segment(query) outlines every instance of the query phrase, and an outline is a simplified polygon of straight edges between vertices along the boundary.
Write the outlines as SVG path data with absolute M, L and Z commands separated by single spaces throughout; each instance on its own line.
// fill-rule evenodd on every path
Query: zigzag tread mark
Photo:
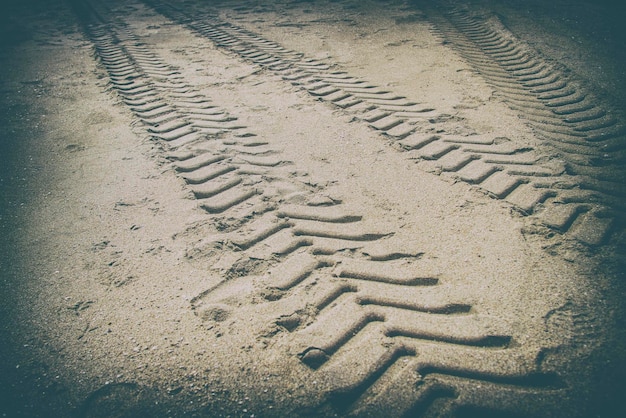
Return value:
M 432 19 L 443 37 L 449 39 L 465 58 L 476 66 L 492 85 L 501 90 L 514 109 L 519 109 L 556 148 L 567 150 L 564 155 L 574 163 L 588 166 L 591 161 L 599 160 L 602 151 L 588 140 L 582 142 L 588 132 L 607 132 L 601 139 L 610 140 L 624 129 L 614 116 L 598 106 L 597 101 L 573 86 L 577 83 L 570 83 L 530 52 L 522 54 L 507 53 L 506 50 L 525 50 L 520 46 L 513 47 L 511 41 L 503 41 L 513 37 L 499 29 L 487 29 L 488 25 L 464 12 L 456 10 L 446 14 L 449 20 L 445 21 L 434 13 Z M 588 222 L 595 227 L 581 228 L 582 234 L 574 234 L 569 229 L 582 212 L 573 210 L 559 216 L 560 220 L 548 219 L 546 224 L 560 231 L 565 232 L 588 244 L 606 241 L 606 235 L 614 226 L 614 221 L 609 217 L 582 216 L 579 220 L 584 224 Z M 521 202 L 520 208 L 527 212 L 532 210 L 531 205 L 542 203 L 546 198 L 545 192 L 534 191 L 535 199 L 528 196 L 521 200 L 515 196 L 510 200 Z M 579 173 L 598 178 L 604 176 L 601 169 L 589 169 L 579 166 L 573 169 Z M 623 196 L 623 188 L 616 184 L 601 192 Z M 524 68 L 512 68 L 509 63 L 516 61 L 530 63 Z M 464 169 L 468 161 L 457 157 L 457 167 Z M 619 153 L 624 146 L 623 140 L 611 149 Z M 489 31 L 488 41 L 482 34 Z M 621 211 L 621 204 L 616 204 L 615 209 Z M 524 174 L 520 172 L 507 170 L 512 174 Z M 611 158 L 605 152 L 601 158 Z M 580 157 L 580 152 L 591 157 Z M 611 202 L 612 198 L 606 198 L 605 203 Z M 590 233 L 596 227 L 597 234 Z M 565 143 L 576 145 L 565 147 Z M 519 95 L 526 90 L 528 94 Z M 456 30 L 449 23 L 455 24 Z M 531 61 L 528 56 L 535 56 Z
M 332 383 L 335 388 L 328 396 L 328 401 L 338 412 L 352 416 L 372 416 L 385 405 L 404 414 L 432 409 L 442 413 L 442 405 L 437 405 L 437 399 L 443 397 L 453 401 L 449 407 L 453 409 L 477 405 L 481 408 L 499 410 L 506 409 L 505 405 L 490 402 L 490 391 L 507 394 L 513 404 L 519 405 L 532 400 L 530 408 L 542 408 L 537 398 L 554 400 L 564 395 L 565 389 L 557 376 L 539 372 L 533 359 L 525 358 L 523 354 L 502 345 L 508 339 L 501 337 L 454 341 L 431 339 L 408 339 L 404 337 L 388 337 L 383 323 L 378 317 L 371 317 L 365 326 L 358 323 L 348 331 L 358 331 L 343 348 L 327 347 L 310 347 L 301 354 L 302 359 L 317 370 L 316 380 L 319 384 Z M 368 342 L 383 338 L 387 339 L 385 344 L 374 345 Z M 433 386 L 446 390 L 432 394 Z M 460 351 L 467 360 L 459 364 Z
M 551 384 L 552 375 L 529 375 L 515 383 L 506 383 L 478 373 L 461 377 L 452 370 L 428 373 L 429 366 L 419 363 L 403 353 L 385 370 L 378 373 L 380 377 L 372 386 L 364 390 L 356 387 L 351 391 L 336 391 L 329 399 L 338 411 L 347 411 L 347 416 L 359 416 L 372 417 L 384 415 L 397 416 L 518 416 L 549 416 L 549 406 L 562 401 L 564 394 L 563 390 Z M 495 401 L 489 391 L 496 391 L 499 395 Z M 538 384 L 541 380 L 545 382 L 545 388 Z
M 302 282 L 321 269 L 325 269 L 334 264 L 328 257 L 344 249 L 354 250 L 368 246 L 368 242 L 380 240 L 380 234 L 367 232 L 367 227 L 358 225 L 362 222 L 360 216 L 350 215 L 346 217 L 342 208 L 336 216 L 332 214 L 333 209 L 324 208 L 322 217 L 318 208 L 298 207 L 291 205 L 286 211 L 277 214 L 269 212 L 235 232 L 217 237 L 221 241 L 229 242 L 244 252 L 242 257 L 252 256 L 258 253 L 259 249 L 269 245 L 270 251 L 266 252 L 266 257 L 278 260 L 275 266 L 264 275 L 256 280 L 257 286 L 273 294 L 291 292 L 302 286 Z M 229 292 L 230 285 L 226 282 L 221 290 L 213 292 L 198 300 L 202 304 L 210 306 L 231 299 Z M 379 253 L 380 258 L 394 258 L 392 254 L 404 254 L 400 251 Z M 310 224 L 318 224 L 316 228 L 301 228 L 302 223 Z M 297 241 L 304 240 L 304 243 L 291 245 L 289 241 Z M 298 217 L 289 218 L 285 217 L 286 212 Z M 381 276 L 381 280 L 393 280 L 387 276 Z M 278 245 L 272 241 L 278 237 Z M 360 229 L 365 232 L 353 232 Z M 243 278 L 244 283 L 250 278 Z M 374 247 L 371 251 L 376 254 Z M 285 249 L 279 250 L 282 245 Z
M 537 373 L 533 361 L 508 348 L 511 336 L 492 334 L 499 326 L 472 318 L 471 306 L 451 303 L 431 286 L 399 285 L 353 279 L 320 280 L 334 269 L 332 275 L 340 278 L 341 274 L 336 268 L 348 261 L 357 265 L 364 261 L 343 259 L 333 267 L 334 256 L 321 258 L 307 251 L 294 253 L 288 262 L 280 264 L 255 280 L 245 277 L 229 281 L 194 301 L 195 312 L 206 320 L 218 323 L 237 314 L 233 309 L 247 299 L 273 306 L 270 311 L 255 307 L 256 314 L 263 312 L 281 328 L 293 334 L 298 346 L 301 360 L 316 371 L 316 382 L 332 388 L 328 394 L 328 404 L 341 413 L 368 414 L 391 399 L 403 398 L 392 410 L 441 409 L 436 400 L 441 396 L 454 400 L 454 408 L 476 406 L 486 408 L 483 398 L 492 390 L 502 390 L 513 400 L 561 396 L 559 383 L 554 376 Z M 302 293 L 308 294 L 309 309 L 298 305 Z M 430 301 L 425 306 L 415 302 L 423 288 L 426 292 L 422 299 Z M 468 361 L 458 365 L 459 349 Z M 477 384 L 487 387 L 482 393 L 476 393 Z M 432 392 L 432 385 L 446 390 Z M 395 295 L 384 299 L 385 292 Z M 380 340 L 383 344 L 371 344 Z
M 251 205 L 248 201 L 262 193 L 257 186 L 251 188 L 242 179 L 246 176 L 269 173 L 264 167 L 272 168 L 285 163 L 272 149 L 244 140 L 230 140 L 218 153 L 214 148 L 198 145 L 203 135 L 209 135 L 241 129 L 246 127 L 232 123 L 237 120 L 220 109 L 180 77 L 168 78 L 176 72 L 143 44 L 123 22 L 106 23 L 103 18 L 109 13 L 100 4 L 98 13 L 92 6 L 85 6 L 92 13 L 82 13 L 91 19 L 85 22 L 86 31 L 94 43 L 96 53 L 104 67 L 109 73 L 112 86 L 134 113 L 146 126 L 146 131 L 156 138 L 168 142 L 171 148 L 186 147 L 194 150 L 190 158 L 177 162 L 174 167 L 191 187 L 195 197 L 199 199 L 199 206 L 213 214 L 221 213 L 235 207 Z M 233 178 L 232 171 L 236 172 L 241 176 Z M 275 170 L 271 174 L 280 177 L 279 172 Z M 247 167 L 260 167 L 251 170 Z M 264 199 L 272 197 L 265 195 Z
M 568 80 L 556 70 L 543 62 L 537 53 L 517 40 L 494 18 L 487 22 L 473 16 L 469 12 L 457 8 L 446 12 L 444 17 L 433 11 L 429 16 L 442 37 L 450 40 L 453 47 L 459 50 L 462 55 L 479 70 L 491 84 L 513 102 L 517 101 L 519 111 L 532 114 L 533 109 L 546 109 L 544 123 L 559 124 L 565 123 L 562 133 L 571 136 L 573 140 L 581 146 L 594 146 L 578 138 L 584 138 L 583 132 L 599 131 L 619 125 L 618 121 L 599 105 L 598 100 L 590 98 L 590 94 L 582 92 L 577 84 Z M 489 30 L 491 39 L 487 40 L 478 33 Z M 516 50 L 516 54 L 506 53 L 510 50 Z M 528 62 L 527 68 L 523 68 L 522 64 Z M 511 65 L 517 63 L 518 68 Z

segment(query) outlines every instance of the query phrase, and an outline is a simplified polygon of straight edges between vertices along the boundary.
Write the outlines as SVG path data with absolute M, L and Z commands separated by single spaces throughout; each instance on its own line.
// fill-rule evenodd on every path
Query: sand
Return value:
M 625 371 L 622 298 L 624 275 L 623 103 L 626 95 L 621 37 L 607 4 L 473 1 L 466 5 L 389 1 L 171 2 L 108 2 L 77 2 L 13 2 L 5 6 L 0 33 L 1 201 L 0 414 L 12 416 L 611 416 L 619 406 Z M 507 52 L 492 51 L 483 39 L 481 55 L 466 45 L 486 27 L 526 57 L 539 62 L 589 105 L 581 112 L 554 103 L 570 93 L 549 100 L 526 85 L 498 78 Z

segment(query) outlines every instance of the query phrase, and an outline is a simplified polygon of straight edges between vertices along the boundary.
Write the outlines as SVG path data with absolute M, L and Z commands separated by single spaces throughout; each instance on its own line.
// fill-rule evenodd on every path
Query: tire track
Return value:
M 318 99 L 339 107 L 380 133 L 397 148 L 407 152 L 426 170 L 449 175 L 473 185 L 496 198 L 505 200 L 526 215 L 534 215 L 544 225 L 588 245 L 595 246 L 606 244 L 614 232 L 623 228 L 624 199 L 623 170 L 618 164 L 623 154 L 621 126 L 616 119 L 593 119 L 593 115 L 607 113 L 594 106 L 589 109 L 579 108 L 574 95 L 568 95 L 570 85 L 552 91 L 550 82 L 555 76 L 550 73 L 544 77 L 512 65 L 506 67 L 526 80 L 526 87 L 537 92 L 540 98 L 529 96 L 524 88 L 514 84 L 503 87 L 517 109 L 530 109 L 527 113 L 548 120 L 540 126 L 553 126 L 559 136 L 568 135 L 569 140 L 559 142 L 558 152 L 541 150 L 525 144 L 517 144 L 502 136 L 477 134 L 468 136 L 448 134 L 438 123 L 446 121 L 451 116 L 438 114 L 434 109 L 350 75 L 332 64 L 313 59 L 211 15 L 191 17 L 177 7 L 159 0 L 146 0 L 148 4 L 160 13 L 209 39 L 218 46 L 274 73 Z M 482 61 L 496 68 L 485 72 L 496 72 L 495 83 L 503 77 L 508 80 L 512 77 L 493 62 L 496 57 L 508 64 L 510 57 L 495 47 L 503 44 L 506 49 L 510 43 L 498 41 L 484 46 L 496 56 L 483 55 Z M 549 119 L 543 116 L 552 109 L 564 115 Z
M 583 212 L 596 211 L 601 219 L 596 226 L 584 225 L 580 226 L 580 236 L 591 237 L 601 224 L 607 225 L 612 222 L 607 218 L 615 216 L 621 225 L 624 214 L 624 199 L 626 195 L 623 166 L 626 154 L 626 127 L 621 114 L 604 103 L 556 66 L 546 61 L 535 51 L 514 37 L 496 17 L 481 17 L 462 7 L 451 5 L 444 11 L 439 13 L 428 6 L 419 4 L 429 13 L 429 18 L 439 36 L 477 70 L 511 108 L 520 112 L 537 134 L 566 161 L 565 170 L 577 180 L 569 186 L 571 191 L 562 196 L 560 205 L 549 206 L 542 216 L 544 223 L 558 230 L 567 230 Z M 590 207 L 584 204 L 586 199 L 591 202 L 604 204 L 618 212 L 607 216 L 604 208 Z M 602 193 L 598 195 L 586 193 L 590 190 Z M 590 240 L 598 242 L 599 234 Z
M 616 165 L 624 162 L 626 126 L 616 112 L 603 106 L 598 99 L 585 90 L 558 68 L 542 59 L 538 53 L 518 40 L 494 17 L 485 19 L 474 15 L 468 10 L 451 6 L 442 16 L 432 10 L 430 18 L 440 35 L 492 85 L 512 108 L 520 111 L 541 136 L 562 153 L 571 164 L 574 172 L 586 173 L 589 167 Z M 596 176 L 601 177 L 611 174 L 608 170 L 596 170 Z M 615 177 L 618 182 L 623 177 Z
M 513 411 L 512 405 L 524 405 L 535 412 L 542 411 L 550 403 L 562 398 L 566 389 L 557 376 L 540 371 L 539 358 L 520 353 L 515 338 L 504 323 L 476 312 L 478 307 L 463 302 L 463 295 L 448 284 L 446 277 L 420 266 L 421 253 L 405 250 L 399 254 L 390 239 L 369 242 L 364 235 L 347 237 L 339 233 L 332 237 L 305 232 L 296 226 L 297 233 L 290 237 L 294 242 L 285 248 L 273 250 L 274 256 L 285 260 L 263 274 L 249 274 L 226 281 L 192 300 L 196 313 L 214 327 L 225 328 L 252 316 L 264 318 L 269 326 L 259 334 L 267 337 L 269 346 L 282 334 L 288 339 L 291 352 L 313 371 L 316 386 L 330 388 L 325 396 L 328 407 L 344 416 L 378 416 L 383 410 L 397 417 L 425 410 L 438 415 L 447 409 L 456 411 L 476 407 L 486 411 Z M 500 404 L 491 400 L 493 393 L 503 393 L 510 403 Z M 348 222 L 343 228 L 354 228 Z
M 211 327 L 246 323 L 246 318 L 261 318 L 268 328 L 260 331 L 270 344 L 287 339 L 290 349 L 327 389 L 326 402 L 334 410 L 347 415 L 371 415 L 388 408 L 402 414 L 420 411 L 472 410 L 499 411 L 504 407 L 493 401 L 494 390 L 511 399 L 511 405 L 533 401 L 533 408 L 541 409 L 566 390 L 556 376 L 541 372 L 539 349 L 528 355 L 517 347 L 517 338 L 502 321 L 477 313 L 481 308 L 464 302 L 463 291 L 452 289 L 446 277 L 419 264 L 422 254 L 395 241 L 394 232 L 377 228 L 375 219 L 368 219 L 342 202 L 319 198 L 320 190 L 293 179 L 288 165 L 265 139 L 259 138 L 190 84 L 145 45 L 126 26 L 101 4 L 89 7 L 75 3 L 100 61 L 109 74 L 111 85 L 150 134 L 167 148 L 172 164 L 210 218 L 225 213 L 239 221 L 230 230 L 205 239 L 196 250 L 216 249 L 234 254 L 222 282 L 191 299 L 194 312 Z M 379 122 L 391 115 L 410 114 L 415 104 L 339 73 L 323 76 L 335 79 L 363 103 L 377 103 L 366 118 L 386 133 L 407 122 Z M 465 143 L 442 137 L 440 143 L 460 149 Z M 314 68 L 314 72 L 325 66 L 307 60 L 303 68 Z M 275 63 L 270 57 L 262 56 L 263 61 Z M 267 50 L 275 50 L 277 46 L 268 43 Z M 469 143 L 468 147 L 478 147 L 482 143 Z M 366 346 L 359 341 L 377 341 Z M 479 167 L 474 177 L 482 178 Z M 318 94 L 324 87 L 313 88 Z
M 281 179 L 287 175 L 280 170 L 290 162 L 281 160 L 277 151 L 269 148 L 267 143 L 256 138 L 237 122 L 236 118 L 217 106 L 182 79 L 175 69 L 165 64 L 153 53 L 141 44 L 125 25 L 119 23 L 115 26 L 97 22 L 98 14 L 95 10 L 83 10 L 82 16 L 90 18 L 87 29 L 94 44 L 99 59 L 109 74 L 111 84 L 125 103 L 146 128 L 146 132 L 171 151 L 168 156 L 199 202 L 200 206 L 209 213 L 221 213 L 229 210 L 254 213 L 267 210 L 269 200 L 275 196 L 264 190 L 262 176 L 268 179 Z M 220 140 L 220 136 L 227 134 L 229 138 Z
M 335 224 L 346 222 L 360 223 L 361 215 L 340 215 L 340 203 L 324 201 L 316 204 L 314 195 L 318 190 L 303 183 L 290 181 L 292 169 L 283 170 L 290 162 L 282 160 L 278 154 L 268 143 L 236 123 L 236 119 L 182 80 L 176 71 L 143 46 L 123 23 L 119 22 L 115 25 L 90 22 L 87 26 L 89 34 L 94 43 L 98 57 L 108 72 L 113 86 L 126 104 L 145 125 L 147 133 L 166 144 L 174 168 L 185 181 L 204 210 L 210 214 L 218 214 L 230 210 L 229 215 L 251 220 L 243 232 L 239 231 L 236 238 L 227 234 L 221 237 L 240 249 L 247 249 L 285 228 L 292 227 L 294 236 L 332 238 L 359 241 L 376 240 L 390 234 L 386 233 L 360 231 L 352 225 L 346 230 L 334 228 Z M 281 203 L 301 199 L 304 194 L 312 206 L 288 206 L 277 211 Z M 82 16 L 93 20 L 102 19 L 95 10 L 82 9 Z M 280 193 L 274 193 L 277 188 L 270 185 L 273 181 L 293 183 Z M 317 205 L 331 205 L 329 213 L 320 216 Z M 300 219 L 297 225 L 283 220 L 288 217 Z M 232 134 L 222 141 L 220 134 Z M 307 245 L 288 242 L 279 245 Z

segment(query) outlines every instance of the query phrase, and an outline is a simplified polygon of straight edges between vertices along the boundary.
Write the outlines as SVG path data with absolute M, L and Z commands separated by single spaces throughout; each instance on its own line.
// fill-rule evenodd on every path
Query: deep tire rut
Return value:
M 477 412 L 520 412 L 535 416 L 551 414 L 550 409 L 569 390 L 558 375 L 541 371 L 541 346 L 521 350 L 506 323 L 476 312 L 477 307 L 465 300 L 462 290 L 453 289 L 446 274 L 430 271 L 420 263 L 423 254 L 394 242 L 394 231 L 382 229 L 347 203 L 320 198 L 321 190 L 298 178 L 303 175 L 273 147 L 270 139 L 261 138 L 193 86 L 138 38 L 116 13 L 99 4 L 74 2 L 114 90 L 152 138 L 160 142 L 172 165 L 211 220 L 223 214 L 239 221 L 233 228 L 204 240 L 196 251 L 215 249 L 236 255 L 223 282 L 191 299 L 192 310 L 206 323 L 218 328 L 227 320 L 242 323 L 251 316 L 265 324 L 270 346 L 275 336 L 289 341 L 292 356 L 297 356 L 319 387 L 326 387 L 320 412 L 359 416 L 422 414 L 467 416 Z M 436 164 L 440 169 L 509 202 L 527 214 L 535 213 L 549 226 L 591 245 L 603 244 L 614 227 L 617 208 L 596 183 L 602 180 L 568 174 L 563 164 L 532 149 L 495 136 L 430 133 L 424 126 L 446 120 L 447 116 L 336 69 L 332 64 L 314 60 L 210 15 L 192 19 L 178 8 L 158 1 L 148 1 L 158 11 L 213 41 L 216 45 L 269 70 L 313 96 L 343 109 L 391 140 L 397 149 L 411 153 L 426 169 Z M 553 118 L 558 129 L 572 122 L 573 126 L 558 133 L 578 138 L 572 131 L 600 139 L 605 126 L 614 127 L 597 108 L 570 107 L 566 87 L 543 91 L 540 96 L 515 102 L 539 111 L 541 118 L 550 104 L 566 116 Z M 496 49 L 491 55 L 503 62 L 511 57 Z M 508 97 L 517 97 L 518 91 L 511 87 Z M 259 273 L 259 264 L 269 268 Z M 590 185 L 586 194 L 578 191 Z

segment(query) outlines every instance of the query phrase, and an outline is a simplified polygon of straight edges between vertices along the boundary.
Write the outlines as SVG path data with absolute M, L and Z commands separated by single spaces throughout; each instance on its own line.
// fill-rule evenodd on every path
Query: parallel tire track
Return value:
M 208 38 L 218 46 L 279 75 L 285 80 L 303 89 L 314 97 L 340 107 L 385 136 L 399 149 L 408 152 L 426 169 L 446 173 L 479 188 L 492 196 L 506 201 L 525 214 L 533 214 L 547 227 L 593 246 L 605 244 L 616 229 L 622 229 L 626 192 L 623 185 L 623 168 L 619 166 L 624 151 L 621 124 L 596 106 L 579 105 L 585 100 L 567 84 L 557 83 L 561 78 L 551 73 L 540 73 L 545 66 L 537 64 L 540 69 L 535 73 L 535 58 L 528 69 L 508 64 L 512 58 L 526 61 L 526 54 L 510 42 L 493 42 L 490 34 L 485 48 L 489 54 L 479 50 L 483 57 L 478 61 L 497 69 L 483 70 L 485 74 L 497 73 L 492 78 L 496 87 L 507 81 L 508 85 L 502 87 L 508 102 L 528 116 L 549 121 L 536 126 L 549 127 L 539 131 L 543 135 L 553 131 L 550 144 L 565 136 L 567 140 L 560 141 L 556 158 L 526 145 L 517 144 L 499 135 L 480 135 L 460 136 L 439 132 L 435 134 L 425 132 L 424 126 L 445 120 L 448 116 L 438 114 L 436 110 L 352 76 L 323 61 L 307 58 L 304 54 L 289 50 L 254 33 L 210 15 L 190 17 L 181 9 L 160 0 L 145 0 L 157 11 Z M 512 84 L 507 70 L 513 72 L 524 84 Z M 482 32 L 472 20 L 468 25 L 481 37 Z M 534 91 L 537 96 L 527 95 L 528 91 Z M 503 70 L 497 59 L 506 64 Z M 547 112 L 555 116 L 546 120 Z
M 293 170 L 268 143 L 236 123 L 236 119 L 184 81 L 177 72 L 139 42 L 126 25 L 120 22 L 106 24 L 94 9 L 77 4 L 78 9 L 86 24 L 88 34 L 93 42 L 99 59 L 109 74 L 112 86 L 137 117 L 146 127 L 146 131 L 165 146 L 174 168 L 186 182 L 203 209 L 212 216 L 228 211 L 229 215 L 249 220 L 241 223 L 235 239 L 231 233 L 221 236 L 239 249 L 251 249 L 257 243 L 275 235 L 283 229 L 290 229 L 295 241 L 285 240 L 277 245 L 286 247 L 306 245 L 306 236 L 314 236 L 359 241 L 375 241 L 391 233 L 360 230 L 361 215 L 341 215 L 341 203 L 316 200 L 314 187 L 290 179 Z M 329 213 L 316 216 L 317 205 L 329 205 Z M 308 200 L 310 206 L 292 205 L 285 206 L 291 200 Z M 347 222 L 352 223 L 345 231 L 335 225 Z M 297 225 L 286 220 L 287 216 L 300 219 Z M 277 192 L 272 182 L 281 182 L 281 192 Z
M 246 318 L 263 316 L 269 328 L 267 336 L 285 335 L 296 348 L 294 353 L 329 390 L 326 399 L 332 409 L 346 415 L 375 415 L 381 411 L 395 411 L 397 415 L 420 412 L 501 411 L 507 407 L 494 401 L 495 390 L 510 401 L 507 405 L 523 405 L 539 412 L 566 391 L 558 377 L 540 372 L 539 352 L 522 354 L 506 325 L 488 316 L 474 313 L 476 307 L 463 302 L 463 295 L 454 293 L 445 276 L 424 270 L 419 263 L 421 253 L 395 243 L 392 231 L 377 230 L 370 221 L 341 203 L 316 199 L 317 191 L 289 179 L 284 162 L 270 144 L 236 123 L 236 119 L 185 82 L 184 78 L 141 43 L 124 23 L 102 17 L 112 13 L 106 10 L 78 7 L 99 59 L 108 72 L 113 87 L 152 136 L 174 151 L 169 156 L 208 216 L 224 213 L 242 220 L 234 229 L 206 239 L 198 249 L 217 248 L 239 255 L 227 270 L 225 280 L 192 299 L 192 307 L 200 318 L 217 326 L 228 318 L 244 325 Z M 364 119 L 388 133 L 407 121 L 382 123 L 389 115 L 408 114 L 412 119 L 415 105 L 342 74 L 318 74 L 323 65 L 305 60 L 303 72 L 334 80 L 372 110 Z M 292 182 L 291 194 L 273 194 L 270 180 Z M 437 142 L 458 150 L 464 142 L 447 138 Z M 326 97 L 324 87 L 314 87 L 310 90 Z M 290 203 L 296 195 L 309 204 Z M 278 53 L 300 60 L 297 56 L 279 49 Z M 271 56 L 259 57 L 278 66 Z M 401 137 L 413 142 L 416 138 L 402 133 Z M 267 272 L 256 269 L 259 265 L 271 267 Z M 379 342 L 367 345 L 359 344 L 363 340 Z M 266 48 L 274 51 L 277 47 L 269 43 Z M 491 177 L 477 172 L 474 177 Z

